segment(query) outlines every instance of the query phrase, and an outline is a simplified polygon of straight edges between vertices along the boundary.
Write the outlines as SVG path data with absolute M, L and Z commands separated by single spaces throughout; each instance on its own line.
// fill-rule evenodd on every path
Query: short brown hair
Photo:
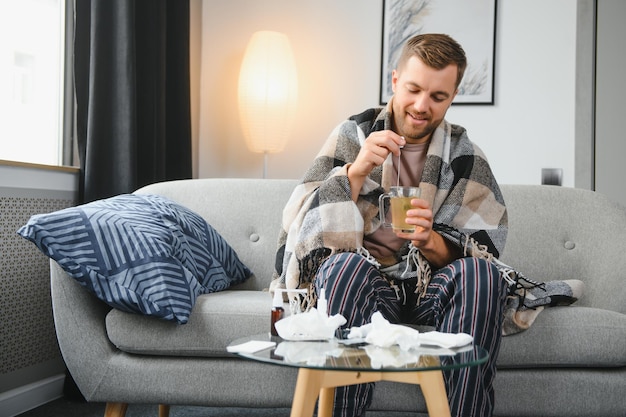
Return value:
M 427 33 L 429 34 L 419 34 L 409 39 L 404 45 L 396 67 L 398 70 L 403 67 L 412 56 L 418 57 L 423 63 L 432 68 L 440 70 L 452 64 L 457 66 L 457 73 L 456 88 L 460 84 L 467 66 L 467 62 L 465 52 L 458 42 L 446 34 Z

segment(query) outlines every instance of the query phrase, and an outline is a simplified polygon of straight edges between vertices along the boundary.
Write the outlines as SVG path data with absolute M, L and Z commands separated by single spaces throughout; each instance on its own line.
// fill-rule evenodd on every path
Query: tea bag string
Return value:
M 402 148 L 405 146 L 400 146 L 400 151 L 398 156 L 397 171 L 397 181 L 396 185 L 399 186 L 400 186 L 400 178 L 401 162 L 401 158 Z

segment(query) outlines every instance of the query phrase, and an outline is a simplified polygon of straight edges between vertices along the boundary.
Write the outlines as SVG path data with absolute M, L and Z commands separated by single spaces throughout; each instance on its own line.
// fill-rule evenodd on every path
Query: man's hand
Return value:
M 412 241 L 413 245 L 420 249 L 420 251 L 429 262 L 437 268 L 442 267 L 461 257 L 461 251 L 462 250 L 433 230 L 433 221 L 434 219 L 432 209 L 426 200 L 416 198 L 411 200 L 411 202 L 413 208 L 407 211 L 406 223 L 415 225 L 417 229 L 412 233 L 397 233 L 398 237 Z
M 391 152 L 399 157 L 401 147 L 405 145 L 405 139 L 392 131 L 388 130 L 374 132 L 366 139 L 354 162 L 350 166 L 348 170 L 348 177 L 350 182 L 352 193 L 352 197 L 355 202 L 357 199 L 363 184 L 366 178 L 376 166 L 381 166 Z
M 415 225 L 415 232 L 408 234 L 404 233 L 398 234 L 398 236 L 411 240 L 415 247 L 427 249 L 432 239 L 433 213 L 429 203 L 425 200 L 417 198 L 411 199 L 411 204 L 413 208 L 407 211 L 407 216 L 406 223 L 408 224 Z

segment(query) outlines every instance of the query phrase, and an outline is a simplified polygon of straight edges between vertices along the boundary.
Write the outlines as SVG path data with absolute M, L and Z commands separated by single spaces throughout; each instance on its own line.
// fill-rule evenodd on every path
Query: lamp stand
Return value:
M 263 153 L 264 157 L 263 166 L 263 179 L 267 178 L 267 174 L 268 156 L 268 152 L 266 151 L 264 152 Z

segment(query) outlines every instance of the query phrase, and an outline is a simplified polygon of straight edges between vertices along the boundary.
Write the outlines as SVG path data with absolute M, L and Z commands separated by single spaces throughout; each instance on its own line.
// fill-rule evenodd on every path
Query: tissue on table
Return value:
M 342 354 L 343 350 L 336 341 L 331 340 L 327 342 L 296 342 L 292 341 L 280 342 L 274 352 L 275 355 L 282 356 L 287 363 L 305 363 L 310 366 L 322 366 L 326 364 L 327 357 L 338 357 Z
M 358 327 L 351 328 L 347 338 L 363 338 L 369 344 L 381 347 L 388 347 L 394 345 L 399 345 L 402 350 L 406 350 L 423 345 L 432 345 L 447 348 L 461 347 L 471 343 L 473 339 L 471 335 L 463 333 L 451 334 L 434 331 L 422 333 L 415 329 L 410 327 L 396 324 L 392 324 L 384 318 L 380 312 L 375 312 L 372 317 L 371 323 Z
M 388 368 L 393 367 L 398 368 L 410 363 L 418 363 L 422 355 L 408 350 L 385 348 L 373 345 L 366 345 L 361 349 L 364 349 L 370 359 L 371 366 L 373 369 Z
M 298 341 L 307 340 L 324 340 L 333 338 L 335 333 L 336 329 L 346 323 L 346 319 L 340 314 L 330 316 L 312 307 L 309 311 L 302 313 L 289 316 L 280 320 L 275 323 L 275 327 L 277 332 L 280 337 L 286 340 Z
M 450 349 L 441 347 L 426 346 L 414 347 L 407 350 L 402 350 L 398 345 L 387 347 L 381 347 L 374 345 L 364 345 L 361 349 L 365 350 L 370 360 L 371 367 L 376 369 L 385 368 L 396 368 L 405 367 L 410 364 L 413 367 L 423 367 L 436 366 L 440 364 L 440 357 L 445 356 L 454 356 L 461 352 L 471 350 L 472 346 L 467 346 L 463 348 Z
M 427 332 L 421 333 L 419 338 L 422 345 L 426 345 L 437 346 L 448 349 L 462 347 L 470 344 L 474 341 L 471 335 L 464 333 L 446 333 L 435 331 Z

